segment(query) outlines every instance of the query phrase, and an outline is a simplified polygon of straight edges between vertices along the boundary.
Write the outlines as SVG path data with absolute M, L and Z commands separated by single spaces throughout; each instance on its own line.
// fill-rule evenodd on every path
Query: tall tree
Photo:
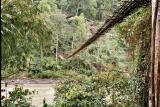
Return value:
M 159 44 L 159 40 L 156 38 L 159 38 L 160 34 L 159 36 L 159 28 L 158 30 L 159 25 L 158 12 L 159 4 L 159 0 L 152 0 L 152 30 L 151 45 L 151 64 L 150 79 L 150 92 L 149 107 L 160 107 L 158 106 L 159 90 L 158 92 L 159 82 L 158 80 L 159 76 L 159 72 L 157 66 L 158 68 L 158 63 L 157 63 L 159 59 L 157 56 L 159 53 L 159 46 L 156 45 Z

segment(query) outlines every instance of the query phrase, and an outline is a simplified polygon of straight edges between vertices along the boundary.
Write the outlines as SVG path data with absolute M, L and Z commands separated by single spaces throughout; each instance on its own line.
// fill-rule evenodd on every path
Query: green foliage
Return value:
M 57 6 L 58 8 L 64 10 L 62 11 L 68 12 L 66 13 L 73 16 L 80 15 L 82 13 L 84 14 L 87 19 L 93 20 L 98 19 L 98 20 L 102 20 L 102 16 L 104 18 L 111 13 L 112 3 L 112 1 L 106 0 L 57 0 Z
M 81 57 L 78 57 L 64 62 L 62 64 L 63 69 L 66 69 L 75 71 L 82 74 L 90 75 L 96 72 L 96 70 L 94 66 L 85 60 Z
M 102 42 L 98 44 L 98 43 L 89 48 L 86 53 L 82 53 L 79 59 L 72 62 L 77 65 L 73 65 L 75 66 L 80 65 L 86 61 L 86 57 L 89 64 L 94 65 L 93 62 L 95 62 L 98 66 L 98 61 L 103 63 L 107 65 L 107 71 L 110 71 L 110 73 L 107 72 L 95 74 L 93 73 L 88 77 L 82 76 L 79 80 L 79 76 L 67 81 L 59 86 L 58 85 L 57 92 L 56 105 L 57 107 L 64 106 L 69 106 L 67 107 L 74 106 L 86 106 L 90 107 L 94 106 L 94 101 L 96 106 L 97 102 L 93 99 L 92 100 L 93 95 L 97 95 L 93 97 L 97 98 L 99 103 L 104 104 L 100 101 L 104 101 L 100 98 L 103 98 L 107 100 L 105 102 L 107 106 L 116 107 L 114 106 L 127 107 L 137 107 L 141 106 L 142 100 L 138 103 L 137 99 L 143 98 L 145 102 L 146 98 L 141 97 L 140 93 L 144 93 L 144 89 L 146 86 L 144 83 L 145 81 L 143 77 L 138 73 L 134 71 L 129 67 L 132 67 L 130 58 L 127 54 L 128 49 L 132 48 L 133 50 L 136 49 L 143 49 L 136 46 L 143 41 L 146 45 L 145 40 L 148 41 L 147 37 L 142 36 L 145 35 L 149 35 L 149 33 L 147 33 L 148 25 L 146 22 L 148 22 L 148 16 L 147 18 L 149 11 L 148 7 L 140 10 L 131 16 L 126 20 L 128 21 L 122 24 L 127 25 L 127 29 L 125 26 L 118 27 L 123 29 L 122 33 L 119 33 L 124 37 L 120 36 L 116 38 L 116 35 L 114 39 L 113 35 L 117 33 L 116 32 L 112 33 L 109 37 L 107 33 L 108 38 L 102 39 L 100 40 L 107 44 L 104 45 Z M 142 59 L 141 54 L 142 56 L 141 50 L 137 51 L 135 51 L 136 58 L 134 58 L 134 61 L 138 61 L 137 65 L 141 65 L 139 62 Z M 92 88 L 89 91 L 85 89 L 90 89 L 90 88 L 87 87 L 95 87 L 97 88 Z M 139 67 L 135 66 L 133 68 L 138 70 Z M 86 66 L 81 66 L 83 67 L 78 68 L 78 70 L 85 67 Z M 123 33 L 125 32 L 129 32 L 132 31 L 132 33 Z M 83 58 L 82 62 L 78 60 Z M 135 21 L 136 18 L 139 21 Z M 138 28 L 138 30 L 136 26 L 140 27 Z M 139 56 L 140 51 L 140 57 L 136 57 Z M 100 92 L 96 90 L 101 90 Z M 98 95 L 95 93 L 100 93 Z M 136 40 L 140 40 L 141 41 L 136 41 Z M 96 66 L 95 66 L 96 69 L 98 67 Z M 139 70 L 143 70 L 142 68 Z M 91 55 L 91 57 L 88 56 Z M 132 77 L 129 76 L 132 75 Z M 133 40 L 135 41 L 130 41 Z M 98 48 L 101 47 L 100 49 Z M 74 64 L 69 64 L 72 65 Z M 89 79 L 84 79 L 87 78 Z
M 56 102 L 56 107 L 64 107 L 62 106 L 71 107 L 100 107 L 98 106 L 107 107 L 105 106 L 114 107 L 137 107 L 140 105 L 136 100 L 143 98 L 139 96 L 146 87 L 144 76 L 140 73 L 147 72 L 149 68 L 148 63 L 149 56 L 148 54 L 150 37 L 149 39 L 150 32 L 149 21 L 150 12 L 148 7 L 140 9 L 130 16 L 125 19 L 124 23 L 117 25 L 116 29 L 113 29 L 97 42 L 73 58 L 65 60 L 63 57 L 65 57 L 80 46 L 85 40 L 91 36 L 92 26 L 96 32 L 96 27 L 98 27 L 106 16 L 111 15 L 116 5 L 120 5 L 118 0 L 42 0 L 35 1 L 29 0 L 2 0 L 2 6 L 1 4 L 2 13 L 1 17 L 2 27 L 1 31 L 2 35 L 2 41 L 1 45 L 2 49 L 2 69 L 1 71 L 3 76 L 11 75 L 21 73 L 22 71 L 27 72 L 28 77 L 35 78 L 63 78 L 69 79 L 57 87 Z M 14 101 L 26 95 L 22 89 L 18 89 L 11 99 L 15 98 Z M 97 19 L 97 23 L 91 23 Z M 17 93 L 21 93 L 21 95 L 17 97 Z
M 134 85 L 135 86 L 138 82 L 137 78 L 133 77 L 127 77 L 125 74 L 125 73 L 118 71 L 113 71 L 109 72 L 103 72 L 97 73 L 91 76 L 81 75 L 75 76 L 71 79 L 68 80 L 63 83 L 58 85 L 56 89 L 57 90 L 56 97 L 56 107 L 66 106 L 67 107 L 72 107 L 76 106 L 83 107 L 95 107 L 99 106 L 104 107 L 108 106 L 113 107 L 117 106 L 120 107 L 136 107 L 134 106 L 138 107 L 138 106 L 135 102 L 134 104 L 135 98 L 134 94 L 136 93 Z
M 38 6 L 39 10 L 42 12 L 52 12 L 56 10 L 57 8 L 57 6 L 55 4 L 55 0 L 41 0 Z
M 27 75 L 31 78 L 37 79 L 40 78 L 42 79 L 47 78 L 54 78 L 52 79 L 59 78 L 66 78 L 68 76 L 73 75 L 71 73 L 73 72 L 65 71 L 59 71 L 61 70 L 57 71 L 45 70 L 47 71 L 44 71 L 36 73 L 31 72 Z
M 136 91 L 135 96 L 138 96 L 137 100 L 136 100 L 140 106 L 148 106 L 148 89 L 147 91 L 148 85 L 148 81 L 146 77 L 148 76 L 148 73 L 150 69 L 150 48 L 147 47 L 150 47 L 151 27 L 150 23 L 151 17 L 151 11 L 150 13 L 151 8 L 149 7 L 145 7 L 147 8 L 142 8 L 137 11 L 126 19 L 122 24 L 118 25 L 117 30 L 118 31 L 121 38 L 125 38 L 125 40 L 128 46 L 128 60 L 130 64 L 129 63 L 128 69 L 131 73 L 132 72 L 136 79 L 136 84 L 135 89 Z
M 48 30 L 43 23 L 43 22 L 38 16 L 38 12 L 36 4 L 30 0 L 22 0 L 24 1 L 15 0 L 9 1 L 5 0 L 7 1 L 2 1 L 2 20 L 1 18 L 2 24 L 2 30 L 1 28 L 2 36 L 2 44 L 1 42 L 2 50 L 2 62 L 3 64 L 2 69 L 4 69 L 4 71 L 7 67 L 8 65 L 11 69 L 12 68 L 16 67 L 18 71 L 20 70 L 26 59 L 25 59 L 28 53 L 30 53 L 33 48 L 35 48 L 35 50 L 39 50 L 38 47 L 39 43 L 38 42 L 47 39 L 44 39 L 44 33 L 47 34 L 48 34 Z M 13 61 L 14 63 L 11 62 Z
M 51 57 L 44 57 L 42 60 L 42 65 L 43 69 L 48 69 L 53 70 L 57 71 L 55 70 L 60 70 L 61 68 L 60 64 L 57 62 Z
M 77 26 L 78 32 L 81 34 L 79 34 L 81 37 L 82 39 L 84 35 L 85 37 L 86 33 L 86 24 L 84 14 L 80 14 L 80 16 L 78 18 L 76 15 L 75 19 L 77 22 Z
M 11 0 L 13 1 L 2 1 L 2 31 L 1 29 L 2 35 L 2 70 L 9 74 L 13 74 L 18 73 L 21 71 L 31 71 L 36 73 L 48 70 L 61 70 L 60 66 L 61 67 L 65 66 L 69 64 L 66 60 L 66 65 L 64 61 L 55 62 L 57 40 L 58 42 L 58 54 L 66 55 L 63 53 L 68 53 L 68 51 L 76 49 L 89 35 L 87 20 L 89 18 L 85 16 L 90 14 L 89 17 L 93 17 L 92 10 L 94 10 L 97 5 L 97 0 L 91 0 L 75 1 L 72 3 L 71 1 L 59 0 L 60 1 L 49 0 L 33 1 L 35 2 L 23 0 L 25 1 Z M 78 71 L 85 73 L 86 72 L 90 73 L 95 70 L 94 64 L 90 64 L 91 61 L 85 61 L 86 64 L 83 64 L 83 62 L 79 61 L 80 66 L 75 64 L 71 64 L 69 70 L 76 70 L 72 68 L 74 68 Z M 76 10 L 74 7 L 78 3 L 80 7 L 78 11 L 79 11 L 77 15 L 66 20 L 68 14 L 64 13 L 64 7 L 68 4 L 68 12 L 71 13 Z M 37 57 L 36 59 L 34 58 L 29 64 L 28 60 L 28 56 L 33 53 L 33 57 Z M 86 59 L 84 58 L 91 54 L 87 54 L 78 59 Z M 43 61 L 42 57 L 48 57 L 47 61 Z M 74 59 L 70 62 L 74 63 Z M 58 35 L 58 40 L 56 39 Z M 61 66 L 62 62 L 64 64 Z M 100 66 L 103 63 L 101 62 Z M 85 12 L 88 11 L 89 13 Z
M 61 85 L 58 86 L 57 91 L 58 91 L 56 101 L 56 107 L 63 107 L 61 106 L 72 107 L 76 106 L 83 107 L 91 107 L 98 106 L 100 105 L 105 106 L 105 103 L 103 99 L 103 95 L 99 95 L 98 92 L 94 91 L 94 85 L 95 87 L 94 83 L 91 82 L 91 78 L 88 78 L 84 75 L 79 75 L 76 79 L 74 76 L 74 79 L 67 81 Z

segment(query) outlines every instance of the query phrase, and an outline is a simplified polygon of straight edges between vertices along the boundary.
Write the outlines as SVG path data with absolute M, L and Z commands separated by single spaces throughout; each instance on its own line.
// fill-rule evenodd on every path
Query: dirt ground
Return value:
M 46 103 L 48 104 L 52 104 L 50 105 L 54 104 L 55 93 L 54 86 L 58 81 L 59 83 L 59 80 L 45 79 L 38 79 L 34 80 L 30 79 L 18 79 L 14 80 L 7 80 L 8 85 L 7 89 L 8 91 L 12 91 L 14 89 L 15 85 L 22 86 L 23 86 L 24 89 L 29 89 L 31 91 L 36 90 L 36 93 L 38 90 L 38 93 L 37 93 L 33 95 L 32 94 L 31 104 L 35 106 L 33 107 L 42 107 L 43 105 L 43 101 L 44 97 L 46 99 Z M 5 89 L 4 82 L 2 79 L 1 84 L 1 89 Z M 1 95 L 5 94 L 5 92 L 1 92 Z

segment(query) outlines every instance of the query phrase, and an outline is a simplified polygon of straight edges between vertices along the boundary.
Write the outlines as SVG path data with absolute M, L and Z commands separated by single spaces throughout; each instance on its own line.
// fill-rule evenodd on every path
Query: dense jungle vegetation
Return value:
M 56 86 L 56 92 L 55 106 L 58 107 L 147 107 L 148 98 L 147 82 L 147 78 L 149 67 L 149 60 L 150 32 L 150 20 L 151 16 L 150 7 L 144 7 L 137 10 L 125 19 L 122 23 L 117 25 L 96 42 L 75 56 L 69 59 L 64 58 L 69 55 L 90 37 L 92 36 L 105 20 L 105 18 L 111 15 L 115 9 L 122 4 L 122 0 L 1 0 L 1 23 L 2 21 L 1 30 L 1 69 L 2 79 L 7 78 L 21 78 L 25 77 L 30 78 L 59 78 L 65 80 Z

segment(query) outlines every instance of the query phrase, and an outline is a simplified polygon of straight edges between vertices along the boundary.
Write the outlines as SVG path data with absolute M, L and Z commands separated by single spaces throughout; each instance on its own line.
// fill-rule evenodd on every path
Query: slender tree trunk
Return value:
M 59 45 L 58 40 L 59 42 L 59 35 L 57 33 L 56 38 L 56 63 L 58 60 L 58 49 Z
M 72 38 L 72 44 L 71 45 L 73 46 L 71 46 L 73 50 L 74 46 L 74 35 Z
M 44 55 L 43 50 L 43 44 L 41 44 L 40 49 L 41 53 L 40 51 L 41 59 L 42 59 Z
M 114 12 L 115 8 L 114 9 L 115 4 L 115 0 L 112 0 L 112 12 Z
M 160 60 L 160 10 L 158 13 L 159 15 L 157 15 L 156 26 L 155 42 L 155 64 L 154 68 L 155 72 L 154 70 L 155 79 L 154 77 L 155 92 L 155 107 L 160 107 L 159 103 L 158 105 L 160 95 L 159 94 L 160 91 L 159 90 L 160 85 L 159 81 L 160 77 L 160 71 L 158 69 L 160 68 L 158 68 L 160 65 L 159 66 L 160 62 L 159 64 Z
M 68 4 L 65 10 L 69 10 L 68 9 L 70 5 L 68 2 L 67 0 L 67 2 Z
M 98 46 L 97 51 L 97 57 L 96 58 L 98 63 L 99 57 L 99 43 L 97 43 L 97 48 Z
M 79 9 L 80 1 L 78 0 L 78 3 L 76 11 L 76 17 L 78 15 Z
M 149 94 L 150 98 L 149 99 L 149 107 L 154 107 L 155 104 L 154 99 L 154 62 L 155 48 L 155 38 L 154 31 L 155 33 L 154 28 L 155 30 L 154 25 L 154 19 L 155 15 L 154 17 L 155 7 L 155 2 L 156 1 L 152 0 L 152 29 L 151 33 L 152 31 L 151 35 L 152 33 L 151 38 L 151 66 L 150 77 L 150 81 Z

